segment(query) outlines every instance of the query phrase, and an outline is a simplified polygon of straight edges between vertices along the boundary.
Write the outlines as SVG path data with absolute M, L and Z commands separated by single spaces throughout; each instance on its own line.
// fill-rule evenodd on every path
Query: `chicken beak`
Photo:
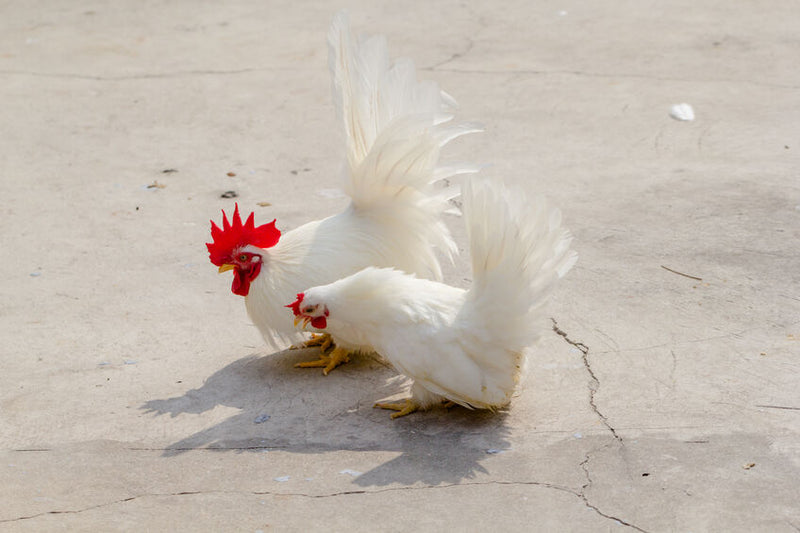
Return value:
M 237 267 L 233 264 L 224 264 L 219 267 L 218 272 L 221 273 L 225 272 L 229 270 L 235 269 Z
M 303 329 L 306 327 L 311 320 L 311 318 L 306 316 L 298 316 L 294 319 L 294 323 L 295 327 L 302 321 L 303 321 Z

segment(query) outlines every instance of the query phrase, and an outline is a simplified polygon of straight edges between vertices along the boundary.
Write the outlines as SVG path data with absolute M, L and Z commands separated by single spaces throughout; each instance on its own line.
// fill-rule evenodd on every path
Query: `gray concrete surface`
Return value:
M 800 259 L 800 36 L 799 2 L 649 1 L 455 2 L 347 2 L 356 29 L 388 35 L 393 54 L 415 57 L 424 77 L 434 79 L 459 100 L 463 117 L 485 123 L 486 134 L 460 139 L 445 156 L 493 164 L 485 172 L 548 195 L 562 207 L 582 258 L 554 298 L 550 314 L 558 324 L 537 349 L 527 386 L 506 412 L 432 411 L 393 421 L 372 402 L 406 393 L 407 382 L 379 361 L 365 357 L 326 376 L 291 367 L 310 352 L 268 353 L 229 284 L 207 260 L 208 219 L 234 203 L 219 194 L 235 189 L 241 206 L 286 229 L 342 209 L 346 201 L 333 195 L 342 150 L 330 100 L 324 36 L 337 3 L 170 1 L 3 2 L 0 7 L 0 243 L 2 247 L 0 306 L 0 530 L 5 531 L 732 531 L 800 531 Z M 681 123 L 667 116 L 671 104 L 691 103 L 697 120 Z M 463 284 L 470 270 L 464 255 L 446 273 L 452 284 Z M 464 246 L 460 218 L 447 220 Z

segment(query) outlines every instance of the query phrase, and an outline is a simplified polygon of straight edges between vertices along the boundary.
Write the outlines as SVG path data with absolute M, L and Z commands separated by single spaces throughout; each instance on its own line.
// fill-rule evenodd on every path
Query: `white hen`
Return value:
M 356 39 L 351 32 L 346 13 L 336 14 L 328 35 L 334 102 L 345 131 L 347 164 L 346 191 L 352 200 L 346 211 L 322 220 L 314 221 L 281 235 L 274 222 L 256 227 L 252 215 L 243 225 L 237 207 L 230 223 L 224 212 L 222 229 L 212 221 L 212 243 L 207 244 L 211 260 L 221 271 L 234 270 L 232 292 L 245 297 L 247 312 L 268 343 L 278 348 L 278 341 L 295 342 L 303 339 L 282 306 L 306 286 L 328 283 L 370 266 L 394 267 L 438 280 L 442 275 L 435 248 L 449 257 L 457 250 L 440 216 L 448 207 L 448 200 L 458 194 L 458 188 L 439 187 L 437 181 L 476 170 L 471 165 L 438 166 L 441 146 L 460 135 L 481 130 L 472 124 L 449 124 L 455 102 L 432 81 L 417 82 L 414 64 L 409 58 L 390 61 L 384 36 Z M 325 366 L 325 373 L 346 360 L 349 350 L 371 350 L 370 346 L 343 342 L 333 336 L 337 346 L 333 353 L 297 366 Z
M 561 224 L 560 210 L 547 206 L 542 197 L 527 202 L 523 194 L 510 191 L 500 184 L 476 180 L 466 184 L 462 196 L 472 258 L 473 282 L 468 291 L 387 268 L 368 268 L 331 284 L 311 288 L 299 294 L 292 307 L 298 321 L 314 324 L 347 341 L 370 344 L 401 372 L 414 380 L 411 399 L 401 403 L 375 404 L 379 407 L 397 410 L 393 418 L 447 400 L 472 408 L 498 408 L 509 402 L 525 366 L 526 351 L 538 338 L 542 329 L 542 305 L 558 280 L 570 270 L 578 256 L 570 249 L 571 235 Z

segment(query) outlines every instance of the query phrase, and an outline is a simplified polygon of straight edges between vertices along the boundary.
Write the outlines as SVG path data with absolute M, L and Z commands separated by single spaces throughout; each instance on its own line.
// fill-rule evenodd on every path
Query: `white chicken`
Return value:
M 520 192 L 513 192 L 498 183 L 476 180 L 465 184 L 462 196 L 464 214 L 471 251 L 473 282 L 467 291 L 389 268 L 369 268 L 330 284 L 307 289 L 290 305 L 298 322 L 309 323 L 348 342 L 370 344 L 400 372 L 413 379 L 411 398 L 400 403 L 377 403 L 376 407 L 396 410 L 393 419 L 447 400 L 471 408 L 494 409 L 508 404 L 523 372 L 528 349 L 538 338 L 542 329 L 542 305 L 555 285 L 574 265 L 578 255 L 570 250 L 571 236 L 561 225 L 560 210 L 550 207 L 541 197 L 528 202 Z
M 440 149 L 453 138 L 481 129 L 473 124 L 451 122 L 455 102 L 432 81 L 417 81 L 413 62 L 409 58 L 390 61 L 384 36 L 356 39 L 351 32 L 346 12 L 335 15 L 328 35 L 329 57 L 335 106 L 345 130 L 347 162 L 345 188 L 352 201 L 346 210 L 326 219 L 310 222 L 282 235 L 273 222 L 256 227 L 252 213 L 243 225 L 237 205 L 230 222 L 223 210 L 222 228 L 211 222 L 212 242 L 207 244 L 211 262 L 219 267 L 219 272 L 234 270 L 232 292 L 245 297 L 247 312 L 269 345 L 278 348 L 281 342 L 298 342 L 304 339 L 282 306 L 300 290 L 311 285 L 328 283 L 370 266 L 393 266 L 426 277 L 441 279 L 441 270 L 435 248 L 449 258 L 457 249 L 440 217 L 459 190 L 441 186 L 440 180 L 477 170 L 470 165 L 439 166 Z M 331 339 L 317 338 L 323 349 L 320 359 L 295 366 L 324 367 L 325 374 L 348 359 L 348 353 L 354 350 L 372 351 L 369 346 L 349 344 L 333 336 L 336 348 L 326 355 Z

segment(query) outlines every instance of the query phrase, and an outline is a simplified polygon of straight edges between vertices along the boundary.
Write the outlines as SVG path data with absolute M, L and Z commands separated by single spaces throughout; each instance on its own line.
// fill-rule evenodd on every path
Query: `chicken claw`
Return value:
M 327 376 L 333 369 L 342 364 L 349 362 L 349 356 L 347 350 L 337 347 L 328 355 L 321 353 L 318 360 L 296 363 L 294 366 L 298 368 L 312 368 L 323 367 L 323 374 Z
M 333 343 L 331 335 L 327 333 L 321 334 L 312 334 L 311 338 L 299 345 L 294 345 L 290 346 L 290 350 L 302 349 L 316 346 L 320 346 L 321 351 L 324 353 L 330 348 Z
M 411 399 L 406 399 L 399 403 L 384 403 L 378 402 L 374 404 L 373 408 L 378 408 L 399 411 L 392 414 L 390 418 L 395 419 L 407 415 L 419 410 L 420 406 Z

